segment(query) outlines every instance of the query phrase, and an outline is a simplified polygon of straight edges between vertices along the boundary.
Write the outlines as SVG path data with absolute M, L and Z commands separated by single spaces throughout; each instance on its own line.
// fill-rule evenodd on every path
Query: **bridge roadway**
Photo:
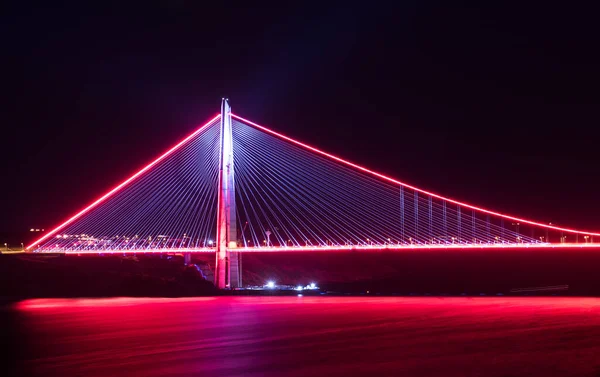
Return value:
M 389 251 L 397 252 L 408 251 L 447 250 L 480 250 L 484 249 L 503 250 L 548 250 L 571 249 L 600 249 L 600 243 L 562 243 L 556 244 L 548 243 L 530 244 L 524 243 L 522 244 L 439 244 L 417 245 L 376 245 L 322 246 L 282 246 L 260 247 L 242 247 L 230 250 L 232 251 L 248 253 L 256 252 L 265 253 L 269 253 L 276 252 L 280 253 L 291 252 L 348 252 Z M 217 250 L 214 248 L 171 248 L 149 249 L 97 249 L 79 250 L 54 248 L 46 252 L 42 251 L 38 251 L 33 253 L 54 253 L 77 254 L 117 254 L 140 253 L 174 253 L 178 254 L 193 253 L 213 253 Z

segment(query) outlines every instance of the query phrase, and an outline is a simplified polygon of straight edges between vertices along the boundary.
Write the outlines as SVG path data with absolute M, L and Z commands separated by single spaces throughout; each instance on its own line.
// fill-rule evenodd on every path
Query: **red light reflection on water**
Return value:
M 194 302 L 209 301 L 215 299 L 211 297 L 193 298 L 143 298 L 121 297 L 116 298 L 103 298 L 81 299 L 32 299 L 21 301 L 15 305 L 16 309 L 23 311 L 39 309 L 64 308 L 106 307 L 110 308 L 114 307 L 148 305 L 146 304 L 156 305 L 174 303 Z
M 593 376 L 600 368 L 600 298 L 535 298 L 519 297 L 449 298 L 308 297 L 232 297 L 169 299 L 92 299 L 26 300 L 14 306 L 23 321 L 23 336 L 32 352 L 26 356 L 33 375 L 75 376 L 188 375 L 335 376 L 394 375 L 451 376 L 479 375 L 492 376 L 521 375 L 544 376 L 556 375 Z

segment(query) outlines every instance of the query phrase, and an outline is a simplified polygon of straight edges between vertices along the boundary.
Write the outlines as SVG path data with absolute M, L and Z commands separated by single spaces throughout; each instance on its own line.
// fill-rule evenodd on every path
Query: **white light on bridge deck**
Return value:
M 269 288 L 273 288 L 275 287 L 275 283 L 272 281 L 268 281 L 266 285 Z

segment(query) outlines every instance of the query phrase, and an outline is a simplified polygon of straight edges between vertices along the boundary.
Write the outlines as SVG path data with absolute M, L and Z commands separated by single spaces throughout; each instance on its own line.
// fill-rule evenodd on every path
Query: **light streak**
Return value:
M 549 243 L 527 244 L 442 244 L 420 245 L 411 244 L 403 245 L 381 245 L 365 246 L 357 245 L 345 246 L 341 245 L 335 246 L 280 246 L 258 247 L 239 247 L 231 250 L 244 253 L 295 252 L 343 251 L 348 252 L 358 251 L 365 252 L 400 251 L 452 250 L 481 250 L 485 249 L 510 250 L 571 249 L 600 249 L 600 243 L 565 243 L 555 244 Z M 55 248 L 51 249 L 46 253 L 83 254 L 146 254 L 167 253 L 171 254 L 192 253 L 202 253 L 215 252 L 216 248 L 172 248 L 150 249 L 126 249 L 104 250 L 74 250 Z M 38 253 L 45 253 L 42 249 Z

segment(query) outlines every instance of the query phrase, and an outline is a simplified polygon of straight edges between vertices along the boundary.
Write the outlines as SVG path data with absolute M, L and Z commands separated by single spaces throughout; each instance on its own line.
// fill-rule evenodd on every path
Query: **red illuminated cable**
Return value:
M 290 138 L 286 136 L 231 113 L 232 117 L 259 129 L 270 134 L 319 154 L 346 165 L 380 178 L 387 181 L 436 198 L 484 213 L 515 221 L 550 229 L 572 233 L 585 235 L 600 236 L 600 233 L 596 233 L 552 226 L 499 213 L 447 198 L 437 194 L 429 192 L 407 184 L 381 174 L 347 161 L 308 145 Z
M 221 115 L 219 114 L 206 123 L 160 156 L 133 175 L 115 187 L 107 193 L 64 222 L 60 225 L 49 232 L 39 239 L 27 246 L 26 249 L 29 249 L 53 235 L 58 231 L 78 218 L 117 192 L 151 168 L 186 143 L 195 136 L 197 135 L 208 126 L 216 121 Z

